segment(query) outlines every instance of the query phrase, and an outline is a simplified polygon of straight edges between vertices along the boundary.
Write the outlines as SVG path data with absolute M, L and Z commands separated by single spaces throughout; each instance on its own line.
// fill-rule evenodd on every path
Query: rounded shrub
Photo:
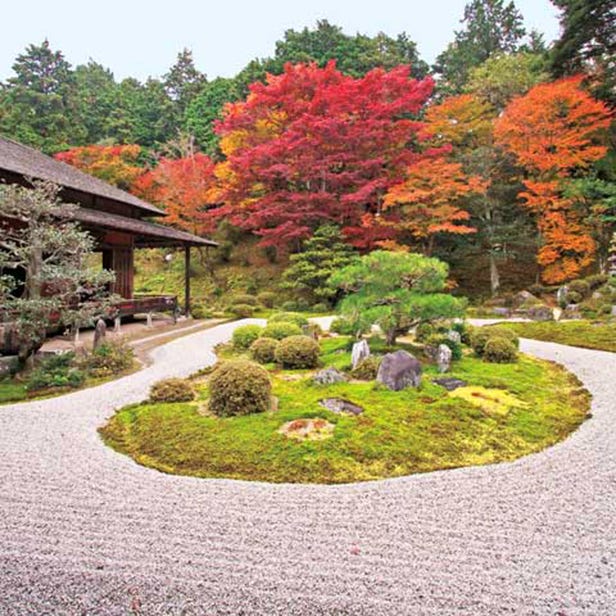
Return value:
M 246 325 L 240 326 L 233 331 L 232 338 L 233 347 L 240 349 L 248 349 L 254 341 L 258 339 L 261 334 L 263 327 L 253 324 Z
M 487 326 L 474 329 L 471 336 L 471 345 L 476 354 L 480 356 L 484 355 L 486 343 L 490 338 L 497 337 L 503 338 L 507 340 L 517 349 L 519 346 L 519 339 L 515 332 L 508 328 L 504 327 L 493 327 Z
M 209 408 L 213 413 L 221 417 L 245 415 L 266 411 L 270 408 L 271 388 L 271 383 L 268 373 L 264 368 L 253 362 L 245 360 L 236 360 L 222 363 L 212 374 L 209 380 L 209 389 L 210 393 Z
M 156 382 L 151 388 L 149 398 L 150 402 L 184 402 L 193 400 L 195 397 L 195 392 L 191 382 L 186 379 L 178 378 L 168 378 Z
M 378 356 L 371 355 L 361 360 L 357 366 L 351 372 L 352 377 L 359 380 L 367 380 L 367 381 L 376 379 L 381 360 Z
M 329 311 L 330 310 L 329 306 L 325 303 L 321 302 L 314 304 L 311 309 L 313 312 L 320 313 L 325 313 Z
M 330 331 L 337 334 L 342 335 L 353 335 L 357 332 L 357 327 L 347 319 L 340 317 L 333 320 L 330 326 Z
M 212 313 L 211 309 L 207 307 L 204 304 L 196 303 L 191 305 L 190 314 L 195 319 L 203 319 L 212 317 Z
M 250 352 L 253 359 L 260 363 L 269 363 L 275 361 L 275 353 L 278 343 L 277 339 L 266 337 L 261 337 L 253 342 L 250 347 Z
M 435 328 L 429 323 L 422 323 L 416 326 L 415 333 L 415 340 L 419 342 L 424 342 L 431 336 L 435 333 Z
M 589 283 L 584 280 L 573 280 L 567 284 L 569 293 L 568 292 L 569 297 L 573 293 L 579 294 L 580 298 L 578 301 L 580 301 L 589 295 L 590 295 L 591 289 Z M 572 300 L 569 300 L 573 303 L 579 303 Z
M 250 294 L 238 294 L 232 296 L 231 301 L 234 305 L 247 305 L 255 307 L 259 304 L 257 297 Z
M 297 335 L 285 338 L 278 343 L 275 353 L 275 360 L 286 368 L 312 368 L 317 367 L 320 348 L 317 342 L 313 339 L 304 335 Z
M 82 360 L 81 366 L 91 375 L 97 378 L 119 374 L 132 368 L 135 360 L 133 349 L 122 341 L 105 341 Z
M 282 321 L 284 322 L 278 322 L 268 323 L 261 333 L 261 337 L 266 337 L 273 338 L 277 340 L 281 340 L 290 336 L 295 336 L 303 334 L 301 328 L 296 324 Z
M 285 301 L 282 305 L 282 309 L 286 311 L 296 311 L 298 308 L 298 304 L 296 301 L 290 300 L 289 301 Z
M 261 305 L 267 308 L 272 308 L 276 300 L 277 296 L 274 292 L 268 291 L 263 291 L 257 295 L 257 299 Z
M 486 342 L 483 356 L 486 361 L 492 363 L 514 363 L 517 359 L 517 349 L 511 341 L 498 335 L 490 338 Z
M 233 314 L 238 317 L 243 318 L 247 318 L 252 316 L 255 310 L 255 307 L 247 304 L 236 304 L 231 306 L 229 310 Z
M 300 327 L 308 326 L 308 319 L 304 315 L 294 312 L 280 312 L 271 316 L 268 320 L 268 324 L 273 323 L 285 322 L 289 323 L 293 323 Z
M 585 280 L 591 290 L 595 290 L 607 283 L 609 276 L 606 274 L 596 274 L 588 276 Z
M 567 294 L 566 299 L 567 297 L 567 303 L 572 304 L 578 304 L 582 302 L 583 301 L 583 297 L 579 292 L 573 291 L 569 291 Z

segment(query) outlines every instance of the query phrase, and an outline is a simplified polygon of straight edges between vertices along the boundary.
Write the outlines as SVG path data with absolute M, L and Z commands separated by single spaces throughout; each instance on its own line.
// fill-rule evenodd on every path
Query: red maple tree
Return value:
M 288 247 L 308 236 L 314 228 L 325 221 L 335 222 L 359 244 L 366 240 L 362 217 L 381 210 L 384 196 L 392 185 L 401 180 L 408 166 L 430 154 L 420 152 L 417 144 L 424 140 L 423 124 L 415 118 L 430 95 L 434 84 L 430 78 L 420 81 L 409 78 L 409 66 L 401 66 L 390 71 L 375 69 L 359 80 L 343 75 L 331 61 L 324 69 L 312 64 L 287 65 L 282 75 L 268 77 L 267 84 L 253 84 L 247 100 L 227 106 L 223 120 L 216 127 L 221 137 L 221 147 L 228 159 L 217 168 L 225 204 L 211 213 L 217 218 L 226 217 L 234 224 L 262 236 L 262 245 Z
M 193 233 L 202 233 L 211 229 L 211 220 L 206 213 L 216 198 L 217 192 L 214 171 L 214 164 L 208 156 L 200 153 L 188 157 L 176 159 L 162 158 L 157 166 L 137 179 L 131 189 L 134 194 L 163 208 L 167 214 L 166 223 Z

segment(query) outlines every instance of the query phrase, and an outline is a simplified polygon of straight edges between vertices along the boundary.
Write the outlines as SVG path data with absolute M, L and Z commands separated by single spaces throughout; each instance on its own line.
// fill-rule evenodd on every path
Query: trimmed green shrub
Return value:
M 247 324 L 236 328 L 233 332 L 232 337 L 232 342 L 234 347 L 240 349 L 248 349 L 254 341 L 258 339 L 264 328 L 255 324 Z
M 345 318 L 340 317 L 333 320 L 330 326 L 330 331 L 342 335 L 355 335 L 357 328 L 355 325 Z
M 215 414 L 222 417 L 244 415 L 266 411 L 270 408 L 271 392 L 271 383 L 268 373 L 264 368 L 253 362 L 244 360 L 236 360 L 222 363 L 212 374 L 209 380 L 209 389 L 210 393 L 209 408 Z
M 500 337 L 509 340 L 516 349 L 519 348 L 519 339 L 513 330 L 505 327 L 496 327 L 486 326 L 474 329 L 471 338 L 471 345 L 473 349 L 478 356 L 483 356 L 486 344 L 489 339 L 495 337 Z
M 429 323 L 421 323 L 415 328 L 415 332 L 414 336 L 416 341 L 420 342 L 424 342 L 431 336 L 435 333 L 435 328 Z
M 152 385 L 150 391 L 149 400 L 152 402 L 184 402 L 194 400 L 196 394 L 191 382 L 186 379 L 178 378 L 168 378 L 159 381 Z
M 75 353 L 69 352 L 51 356 L 43 360 L 37 368 L 30 375 L 25 388 L 29 391 L 33 391 L 57 387 L 65 387 L 76 388 L 80 386 L 84 383 L 86 377 L 85 372 L 74 366 L 75 358 Z
M 275 353 L 275 360 L 285 368 L 313 368 L 317 366 L 320 349 L 319 344 L 313 339 L 307 336 L 301 335 L 296 335 L 285 338 L 278 343 Z
M 583 301 L 583 296 L 579 292 L 570 290 L 567 294 L 567 303 L 574 304 L 578 304 Z
M 352 377 L 359 380 L 367 380 L 367 381 L 376 379 L 376 378 L 381 361 L 381 357 L 372 355 L 371 355 L 361 360 L 359 364 L 351 372 Z
M 312 337 L 316 339 L 323 335 L 323 330 L 319 324 L 315 323 L 307 323 L 309 324 L 302 327 L 302 332 L 306 335 Z
M 92 351 L 85 359 L 80 362 L 80 366 L 88 372 L 94 377 L 99 378 L 119 374 L 132 368 L 135 362 L 133 349 L 123 342 L 107 341 Z
M 257 299 L 261 305 L 267 308 L 271 308 L 274 306 L 277 296 L 274 292 L 268 291 L 263 291 L 257 295 Z
M 302 335 L 302 330 L 298 325 L 288 322 L 276 322 L 270 323 L 262 330 L 261 337 L 266 337 L 273 338 L 277 340 L 281 340 L 290 336 Z
M 580 295 L 582 299 L 586 297 L 590 294 L 591 290 L 589 283 L 584 280 L 573 280 L 567 284 L 569 295 L 572 293 L 576 293 Z
M 255 310 L 255 307 L 250 305 L 244 304 L 237 304 L 230 307 L 230 312 L 236 316 L 242 318 L 247 318 L 252 316 Z
M 195 319 L 203 319 L 212 317 L 212 310 L 204 305 L 205 304 L 196 303 L 192 305 L 190 311 L 191 316 Z
M 250 352 L 253 359 L 260 363 L 269 363 L 275 361 L 275 353 L 278 342 L 276 339 L 267 337 L 261 337 L 253 342 L 250 347 Z
M 325 303 L 317 303 L 312 306 L 311 310 L 317 313 L 325 313 L 330 311 L 331 310 L 329 306 Z
M 292 312 L 298 310 L 298 303 L 295 301 L 290 300 L 285 302 L 281 306 L 283 310 Z
M 257 307 L 259 303 L 257 297 L 250 294 L 238 294 L 232 296 L 231 301 L 233 305 L 247 305 Z
M 607 274 L 596 274 L 588 276 L 584 279 L 587 284 L 591 290 L 595 290 L 607 283 L 608 279 L 609 278 Z
M 517 349 L 509 339 L 497 335 L 490 338 L 486 341 L 483 357 L 485 361 L 492 363 L 512 363 L 517 361 Z
M 271 316 L 268 320 L 268 324 L 273 323 L 285 322 L 289 323 L 293 323 L 301 327 L 307 326 L 309 323 L 308 319 L 304 315 L 294 312 L 280 312 Z

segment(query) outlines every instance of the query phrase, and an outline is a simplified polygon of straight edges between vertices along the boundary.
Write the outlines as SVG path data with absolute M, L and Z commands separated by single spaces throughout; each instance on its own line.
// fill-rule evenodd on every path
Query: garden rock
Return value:
M 553 311 L 551 307 L 543 305 L 538 306 L 533 306 L 529 308 L 527 314 L 529 318 L 535 321 L 552 321 L 554 318 Z
M 540 300 L 534 295 L 528 291 L 524 290 L 517 293 L 514 297 L 514 301 L 515 305 L 520 306 L 524 304 L 530 304 L 536 302 L 540 302 Z
M 344 374 L 334 367 L 330 367 L 319 371 L 313 376 L 313 381 L 321 385 L 328 385 L 337 383 L 346 382 L 347 378 Z
M 491 309 L 493 314 L 498 316 L 507 317 L 511 316 L 511 309 L 504 307 L 495 307 Z
M 612 316 L 616 317 L 616 305 L 613 305 L 612 308 L 611 312 L 611 316 Z
M 418 387 L 421 381 L 422 369 L 420 362 L 411 354 L 403 350 L 398 351 L 384 355 L 377 374 L 377 381 L 394 391 L 399 391 L 409 386 Z
M 447 339 L 457 344 L 461 344 L 461 335 L 458 331 L 452 330 L 451 330 L 447 332 Z
M 563 285 L 557 290 L 556 297 L 558 305 L 562 307 L 565 307 L 567 303 L 567 298 L 569 290 L 568 285 Z
M 434 383 L 444 388 L 448 391 L 453 391 L 458 388 L 463 387 L 469 384 L 461 379 L 450 377 L 444 377 L 442 378 L 438 378 L 433 380 L 433 384 Z
M 95 328 L 93 344 L 93 349 L 95 350 L 104 343 L 106 336 L 106 331 L 107 329 L 105 321 L 103 319 L 99 319 L 96 324 Z
M 323 407 L 337 414 L 345 414 L 357 416 L 363 413 L 363 408 L 347 400 L 336 398 L 327 398 L 319 401 L 319 404 Z
M 448 372 L 451 366 L 452 352 L 448 346 L 444 344 L 440 344 L 437 349 L 436 360 L 438 367 L 439 372 L 442 373 Z
M 370 355 L 370 349 L 367 340 L 362 340 L 355 343 L 352 348 L 352 367 L 354 370 L 358 366 L 361 361 Z
M 19 363 L 17 356 L 10 355 L 8 356 L 0 356 L 0 378 L 11 376 L 18 371 Z

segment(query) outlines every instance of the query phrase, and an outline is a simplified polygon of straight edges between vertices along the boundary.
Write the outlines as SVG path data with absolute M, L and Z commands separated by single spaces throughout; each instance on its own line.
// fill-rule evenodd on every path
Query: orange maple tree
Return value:
M 115 145 L 111 146 L 97 145 L 91 145 L 73 148 L 64 152 L 56 153 L 55 158 L 103 180 L 125 190 L 129 189 L 140 175 L 144 173 L 144 168 L 137 163 L 141 153 L 141 146 L 134 145 Z
M 431 253 L 435 237 L 439 233 L 469 234 L 475 232 L 475 228 L 466 224 L 471 215 L 459 205 L 460 199 L 472 193 L 485 193 L 488 184 L 477 176 L 468 176 L 463 170 L 461 164 L 449 161 L 444 156 L 421 160 L 408 168 L 404 181 L 392 187 L 386 195 L 383 202 L 383 211 L 395 214 L 391 221 L 381 223 L 392 225 L 400 232 L 408 234 L 415 240 L 424 244 L 424 249 L 427 254 Z M 379 223 L 380 217 L 373 219 L 374 223 Z
M 216 180 L 214 173 L 214 164 L 208 156 L 200 153 L 188 157 L 176 159 L 162 158 L 156 167 L 139 177 L 132 186 L 132 193 L 163 208 L 167 214 L 165 222 L 181 229 L 194 233 L 200 233 L 211 230 L 211 220 L 206 215 L 207 210 L 216 200 L 217 195 Z
M 539 249 L 538 260 L 543 269 L 542 278 L 549 283 L 559 283 L 575 277 L 595 259 L 596 245 L 582 216 L 574 207 L 574 202 L 564 196 L 563 190 L 567 178 L 575 171 L 586 168 L 606 155 L 607 148 L 598 141 L 610 124 L 610 112 L 603 103 L 594 99 L 580 87 L 584 77 L 580 75 L 534 86 L 527 94 L 512 101 L 495 124 L 494 133 L 497 143 L 514 154 L 521 165 L 526 168 L 529 178 L 524 183 L 527 190 L 521 194 L 527 205 L 537 216 L 537 223 L 544 245 Z

